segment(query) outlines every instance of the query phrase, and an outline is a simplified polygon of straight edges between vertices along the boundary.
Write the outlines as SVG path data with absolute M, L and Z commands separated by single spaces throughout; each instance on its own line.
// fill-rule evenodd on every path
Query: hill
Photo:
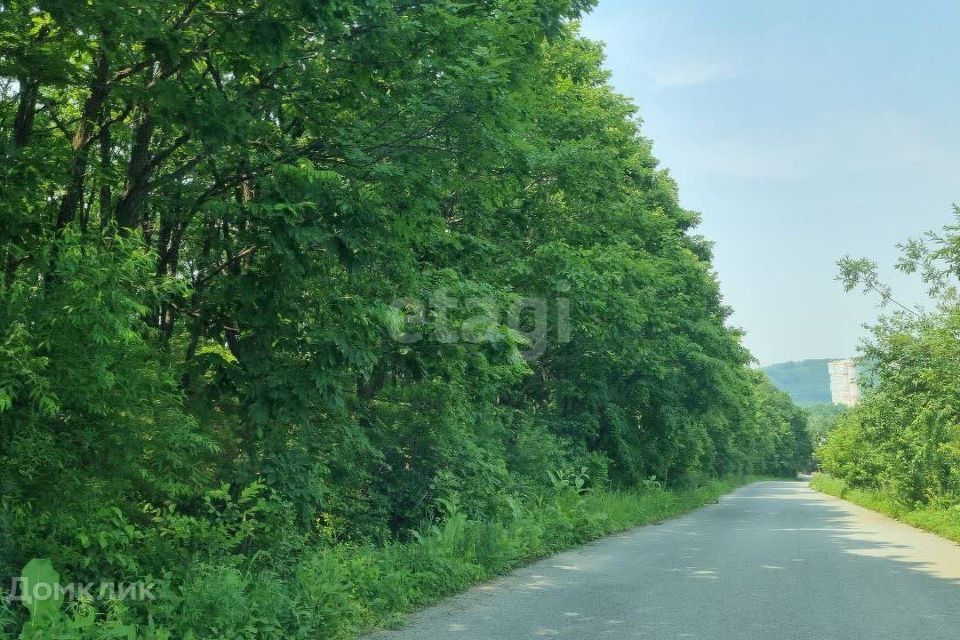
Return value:
M 780 363 L 762 368 L 773 384 L 789 395 L 796 404 L 804 406 L 831 402 L 830 382 L 827 363 L 834 359 L 810 359 L 801 361 Z

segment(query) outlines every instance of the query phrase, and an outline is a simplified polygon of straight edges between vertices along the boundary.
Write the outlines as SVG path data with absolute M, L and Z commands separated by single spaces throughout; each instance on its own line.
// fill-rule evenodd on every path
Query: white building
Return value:
M 859 401 L 861 396 L 858 381 L 858 373 L 855 361 L 851 359 L 843 359 L 829 362 L 828 366 L 832 403 L 850 406 L 856 405 Z

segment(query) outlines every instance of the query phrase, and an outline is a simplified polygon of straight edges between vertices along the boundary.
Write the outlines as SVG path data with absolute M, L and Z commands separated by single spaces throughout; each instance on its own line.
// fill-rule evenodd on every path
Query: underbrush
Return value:
M 336 545 L 326 548 L 303 548 L 292 565 L 266 557 L 248 557 L 239 553 L 216 559 L 190 562 L 182 573 L 159 578 L 152 603 L 126 611 L 123 603 L 113 602 L 110 615 L 97 615 L 88 604 L 74 602 L 38 613 L 27 607 L 33 615 L 20 631 L 14 631 L 26 615 L 19 604 L 0 605 L 0 639 L 53 637 L 80 640 L 107 637 L 153 639 L 244 640 L 308 638 L 351 639 L 373 629 L 398 625 L 404 614 L 528 562 L 613 532 L 666 519 L 709 503 L 749 479 L 712 480 L 692 489 L 671 491 L 654 482 L 634 491 L 588 491 L 573 482 L 556 481 L 552 490 L 526 502 L 507 497 L 504 517 L 487 521 L 469 519 L 455 503 L 445 502 L 443 519 L 416 532 L 410 541 L 371 545 Z M 47 579 L 69 582 L 67 576 Z
M 927 505 L 910 505 L 882 492 L 850 486 L 846 481 L 823 474 L 815 474 L 811 481 L 811 488 L 826 494 L 841 498 L 858 505 L 884 514 L 910 525 L 936 534 L 956 542 L 960 542 L 960 505 L 944 508 Z

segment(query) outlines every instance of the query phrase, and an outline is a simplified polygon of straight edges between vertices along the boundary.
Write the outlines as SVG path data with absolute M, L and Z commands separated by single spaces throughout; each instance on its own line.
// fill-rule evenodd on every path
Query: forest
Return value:
M 579 36 L 577 22 L 590 0 L 255 0 L 4 1 L 0 10 L 0 595 L 15 595 L 24 578 L 67 584 L 149 584 L 150 597 L 11 598 L 0 605 L 0 638 L 288 639 L 353 637 L 423 603 L 551 551 L 709 499 L 746 474 L 792 475 L 811 457 L 805 415 L 755 367 L 721 297 L 708 241 L 697 234 L 698 215 L 679 206 L 677 186 L 654 158 L 633 104 L 611 88 L 601 46 Z M 942 431 L 939 448 L 920 449 L 898 488 L 914 498 L 957 495 L 957 444 Z M 956 327 L 956 313 L 896 341 L 887 384 L 896 386 L 919 350 Z M 856 420 L 891 411 L 926 435 L 950 404 L 920 407 L 891 398 L 888 404 L 867 403 Z M 825 463 L 853 478 L 875 473 L 874 456 L 849 462 L 838 454 Z M 925 383 L 931 391 L 957 384 L 954 364 Z
M 823 469 L 842 484 L 823 482 L 823 488 L 834 493 L 856 492 L 851 498 L 914 524 L 960 541 L 960 416 L 956 400 L 960 395 L 960 306 L 958 302 L 957 279 L 960 274 L 960 209 L 955 207 L 955 223 L 903 243 L 898 270 L 921 278 L 926 285 L 932 304 L 929 309 L 915 308 L 898 301 L 892 288 L 878 276 L 878 265 L 871 260 L 846 258 L 840 262 L 841 277 L 847 290 L 860 289 L 879 298 L 894 310 L 873 328 L 872 338 L 864 347 L 860 358 L 870 366 L 863 379 L 867 387 L 863 403 L 835 418 L 817 453 Z

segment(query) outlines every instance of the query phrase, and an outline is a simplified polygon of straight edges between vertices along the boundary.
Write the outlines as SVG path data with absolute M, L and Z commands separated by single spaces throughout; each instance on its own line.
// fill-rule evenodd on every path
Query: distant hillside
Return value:
M 804 406 L 831 402 L 830 383 L 827 363 L 834 359 L 810 359 L 802 361 L 781 363 L 768 366 L 763 369 L 774 385 L 788 394 L 797 405 Z

